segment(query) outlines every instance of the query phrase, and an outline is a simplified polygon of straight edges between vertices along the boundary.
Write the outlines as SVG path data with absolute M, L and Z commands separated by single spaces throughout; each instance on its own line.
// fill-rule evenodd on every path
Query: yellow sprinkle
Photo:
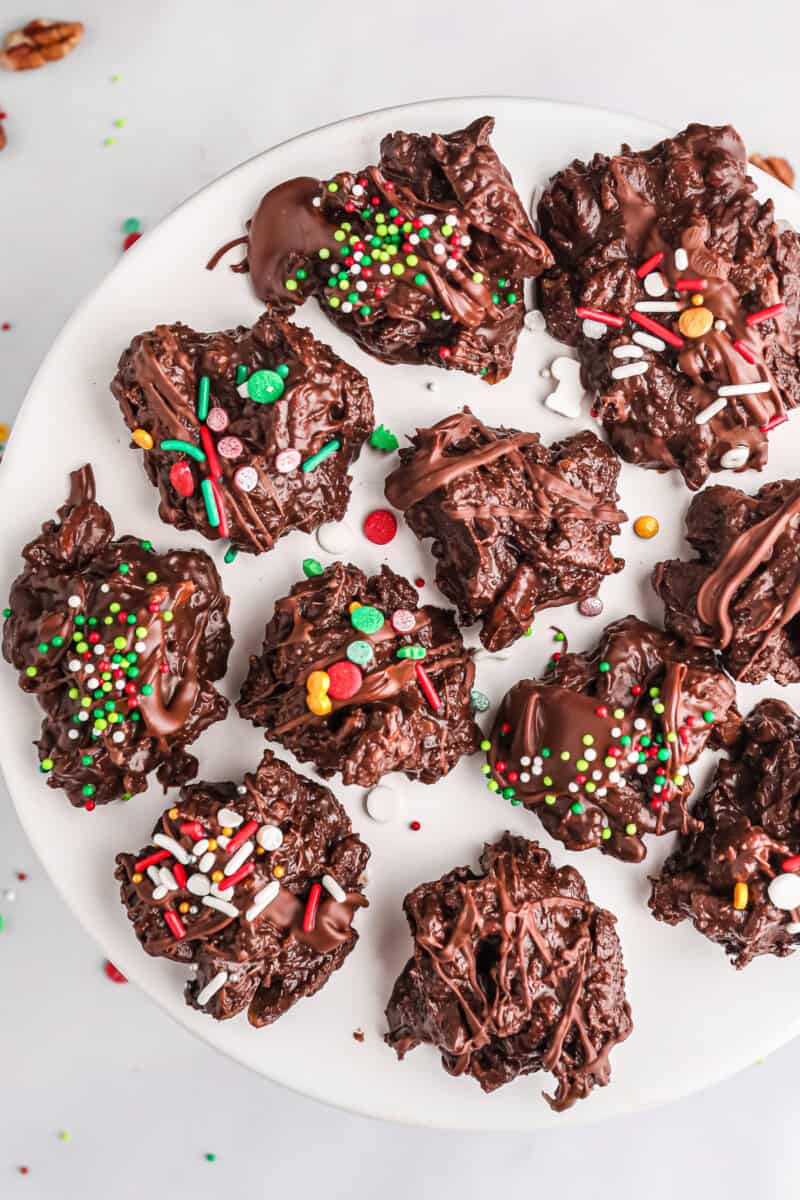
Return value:
M 170 819 L 174 820 L 178 818 L 179 814 L 179 809 L 174 806 L 168 810 L 168 815 Z
M 213 882 L 218 883 L 224 878 L 223 872 L 219 870 L 214 870 L 216 871 L 212 872 L 211 878 Z
M 154 442 L 152 435 L 146 430 L 142 428 L 136 428 L 132 434 L 132 439 L 135 444 L 144 450 L 149 450 L 153 448 Z
M 190 907 L 188 902 L 185 901 L 180 903 L 178 907 L 180 913 L 184 914 L 188 913 Z
M 276 865 L 273 869 L 273 875 L 279 879 L 284 877 L 286 872 L 284 867 L 280 865 Z
M 134 884 L 138 884 L 142 882 L 143 877 L 141 873 L 136 872 L 132 876 L 132 881 Z
M 738 910 L 743 910 L 747 907 L 749 894 L 748 884 L 739 882 L 735 884 L 733 895 L 733 907 Z
M 214 851 L 218 848 L 218 844 L 216 839 L 212 838 L 208 840 L 208 850 Z
M 348 612 L 351 614 L 357 609 L 362 606 L 360 602 L 354 601 L 349 604 L 348 608 Z
M 231 837 L 233 833 L 233 829 L 229 827 L 223 827 L 222 834 L 227 837 Z
M 713 324 L 713 314 L 706 308 L 702 306 L 702 296 L 701 299 L 701 306 L 697 307 L 684 309 L 680 316 L 678 323 L 680 332 L 687 338 L 699 338 L 708 333 Z
M 258 846 L 255 852 L 257 857 L 258 856 L 262 856 L 265 852 L 264 848 L 260 846 Z
M 637 518 L 634 524 L 634 531 L 638 537 L 645 539 L 653 538 L 659 532 L 659 522 L 654 516 L 648 515 L 644 515 Z

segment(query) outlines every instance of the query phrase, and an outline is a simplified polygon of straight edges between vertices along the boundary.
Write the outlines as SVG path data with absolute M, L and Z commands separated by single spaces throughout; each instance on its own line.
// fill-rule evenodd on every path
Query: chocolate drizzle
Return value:
M 507 645 L 526 632 L 537 610 L 594 595 L 603 577 L 620 570 L 625 563 L 610 554 L 611 540 L 627 517 L 616 505 L 617 459 L 592 433 L 584 432 L 545 449 L 538 435 L 488 427 L 467 409 L 416 433 L 411 447 L 400 450 L 401 464 L 387 478 L 385 489 L 388 502 L 403 510 L 410 527 L 420 538 L 431 537 L 437 564 L 437 584 L 458 607 L 465 623 L 483 618 L 482 642 L 492 651 Z
M 21 689 L 36 695 L 46 714 L 38 744 L 40 763 L 51 787 L 63 787 L 73 805 L 90 807 L 143 791 L 153 769 L 164 784 L 183 782 L 194 774 L 197 763 L 183 748 L 227 712 L 227 702 L 212 685 L 225 671 L 231 643 L 227 600 L 213 564 L 203 552 L 174 551 L 159 555 L 149 543 L 129 536 L 114 540 L 112 517 L 95 499 L 94 474 L 89 465 L 72 473 L 69 500 L 22 553 L 27 563 L 12 587 L 3 638 L 4 657 L 18 670 Z
M 465 868 L 451 872 L 436 883 L 421 885 L 406 897 L 404 907 L 414 940 L 414 954 L 397 981 L 387 1009 L 389 1032 L 386 1039 L 401 1057 L 420 1043 L 434 1043 L 441 1051 L 444 1068 L 453 1075 L 472 1074 L 488 1092 L 520 1075 L 540 1070 L 552 1071 L 558 1083 L 555 1097 L 545 1097 L 557 1112 L 610 1081 L 610 1051 L 631 1033 L 632 1023 L 624 992 L 624 972 L 612 915 L 592 904 L 581 876 L 573 868 L 553 869 L 547 850 L 507 832 L 498 843 L 484 847 L 481 876 Z

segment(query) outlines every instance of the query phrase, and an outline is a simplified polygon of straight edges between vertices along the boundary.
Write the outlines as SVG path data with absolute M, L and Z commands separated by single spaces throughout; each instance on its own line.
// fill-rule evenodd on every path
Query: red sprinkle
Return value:
M 783 414 L 779 414 L 772 418 L 765 424 L 760 427 L 760 432 L 768 432 L 774 428 L 788 421 L 788 417 L 784 412 Z
M 785 309 L 785 305 L 783 301 L 746 316 L 746 326 L 755 326 L 781 314 Z
M 644 314 L 636 310 L 632 310 L 630 314 L 631 321 L 641 326 L 662 339 L 672 346 L 678 348 L 682 347 L 684 343 L 682 338 L 675 334 L 665 326 L 651 319 Z
M 596 715 L 602 718 L 608 717 L 608 708 L 604 705 L 599 705 L 596 710 Z
M 443 709 L 443 703 L 435 689 L 427 673 L 420 662 L 415 662 L 415 671 L 420 688 L 429 704 L 434 711 L 438 713 Z
M 229 537 L 230 529 L 228 518 L 221 489 L 217 481 L 212 479 L 210 482 L 211 489 L 214 497 L 219 517 L 219 533 L 221 537 L 225 538 Z
M 123 251 L 127 251 L 143 235 L 139 232 L 132 232 L 125 237 L 122 245 Z
M 252 861 L 245 862 L 236 872 L 222 880 L 217 887 L 223 888 L 234 887 L 253 872 L 255 868 Z
M 23 872 L 17 872 L 16 877 L 18 881 L 25 881 L 27 878 L 27 873 Z
M 304 932 L 312 932 L 315 926 L 317 913 L 322 891 L 321 883 L 314 883 L 310 890 L 303 918 L 302 928 Z
M 177 914 L 172 910 L 165 910 L 164 915 L 164 919 L 173 935 L 178 940 L 182 939 L 185 935 L 185 928 Z
M 517 771 L 509 770 L 507 776 L 508 782 L 512 784 L 518 781 L 519 776 Z
M 3 322 L 1 327 L 3 331 L 7 331 L 11 330 L 12 326 L 10 322 Z
M 439 357 L 443 359 L 448 359 L 451 355 L 451 350 L 447 347 L 444 346 L 439 348 Z
M 502 774 L 505 770 L 507 765 L 504 760 L 497 760 L 495 764 L 495 768 L 497 772 Z
M 178 829 L 182 835 L 188 836 L 196 840 L 200 840 L 204 835 L 203 827 L 199 821 L 182 822 Z
M 94 801 L 88 800 L 83 807 L 84 807 L 85 811 L 91 812 L 95 810 L 96 804 Z
M 664 253 L 659 251 L 655 253 L 641 264 L 636 272 L 639 278 L 643 278 L 653 270 L 660 265 L 664 257 Z
M 640 695 L 642 691 L 642 687 L 639 685 L 632 685 L 631 690 L 632 694 L 636 696 Z
M 409 826 L 411 830 L 415 831 L 419 831 L 421 828 L 421 823 L 417 820 L 413 820 L 415 821 L 411 821 Z
M 785 859 L 781 865 L 784 872 L 791 872 L 800 871 L 800 855 L 796 855 Z
M 148 867 L 163 861 L 171 856 L 169 851 L 165 849 L 161 849 L 140 860 L 134 864 L 134 872 L 144 871 Z
M 702 291 L 706 289 L 708 285 L 707 280 L 700 278 L 684 278 L 675 282 L 674 287 L 676 291 Z
M 222 473 L 213 439 L 210 432 L 204 424 L 200 428 L 200 440 L 207 459 L 207 466 L 208 474 L 214 482 L 222 479 Z
M 185 869 L 183 865 L 177 862 L 176 862 L 172 869 L 175 880 L 178 884 L 179 888 L 184 889 L 186 886 L 187 877 Z
M 425 584 L 424 578 L 418 577 L 414 580 L 414 584 L 418 589 L 423 587 Z
M 226 847 L 226 853 L 230 856 L 258 829 L 259 823 L 253 819 L 244 823 L 234 835 L 230 839 Z
M 104 964 L 104 972 L 108 979 L 116 983 L 121 984 L 127 983 L 127 979 L 110 960 L 106 960 Z
M 601 310 L 582 306 L 576 307 L 576 314 L 579 318 L 594 320 L 600 323 L 617 328 L 621 328 L 624 324 L 624 318 L 615 315 Z
M 393 513 L 384 509 L 379 509 L 371 512 L 366 518 L 363 526 L 364 534 L 371 543 L 378 545 L 385 545 L 392 541 L 396 535 L 398 526 L 397 520 Z
M 330 698 L 338 700 L 348 700 L 357 693 L 361 686 L 363 677 L 360 668 L 354 663 L 345 660 L 332 664 L 327 670 L 330 682 L 328 692 Z
M 194 476 L 188 463 L 184 461 L 177 461 L 170 467 L 169 477 L 171 485 L 178 494 L 183 497 L 189 497 L 193 495 L 195 488 Z
M 754 364 L 756 360 L 755 356 L 746 344 L 739 339 L 733 342 L 734 349 L 750 364 Z

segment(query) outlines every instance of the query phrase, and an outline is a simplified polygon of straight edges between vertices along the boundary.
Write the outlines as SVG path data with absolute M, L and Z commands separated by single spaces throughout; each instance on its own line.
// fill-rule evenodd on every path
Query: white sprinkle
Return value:
M 420 243 L 420 239 L 418 234 L 411 234 L 408 239 L 409 243 L 415 245 Z
M 772 384 L 768 381 L 739 384 L 732 384 L 720 386 L 717 390 L 718 396 L 736 396 L 754 394 L 758 394 L 768 392 L 772 389 Z
M 215 855 L 212 851 L 207 851 L 201 858 L 198 864 L 199 871 L 205 872 L 209 870 L 214 864 L 216 860 Z
M 637 766 L 637 773 L 640 775 L 646 775 L 648 771 L 648 768 L 646 764 L 641 764 Z
M 81 605 L 81 598 L 77 595 L 73 594 L 68 597 L 67 603 L 70 608 L 79 608 Z
M 644 289 L 649 296 L 654 297 L 659 297 L 664 295 L 668 291 L 668 286 L 659 271 L 653 271 L 646 276 L 643 282 Z
M 208 848 L 208 839 L 202 838 L 193 844 L 192 851 L 193 849 L 193 854 L 199 857 L 205 854 Z
M 608 792 L 607 788 L 603 787 L 598 789 L 595 794 L 597 798 L 601 798 L 606 796 Z
M 236 787 L 237 794 L 242 795 L 247 795 L 247 787 L 243 784 L 241 784 Z
M 147 867 L 146 873 L 156 887 L 162 883 L 159 870 L 154 864 Z
M 742 467 L 748 462 L 750 451 L 746 445 L 739 445 L 721 455 L 720 464 L 724 469 L 737 469 Z
M 647 362 L 635 362 L 613 368 L 611 372 L 612 378 L 617 380 L 640 375 L 648 372 L 651 365 Z
M 254 849 L 254 842 L 248 838 L 229 859 L 224 868 L 224 873 L 226 876 L 233 875 L 244 863 L 252 853 Z
M 401 799 L 394 787 L 389 784 L 380 784 L 370 790 L 365 799 L 365 804 L 368 815 L 377 822 L 385 823 L 398 819 L 401 807 Z
M 788 911 L 800 906 L 800 876 L 793 873 L 784 873 L 775 877 L 770 883 L 768 889 L 769 900 L 775 907 Z
M 519 778 L 520 782 L 525 783 L 529 782 L 531 777 L 528 772 L 523 771 L 519 774 Z
M 168 889 L 162 885 L 158 885 L 154 890 L 152 894 L 152 899 L 157 901 L 162 899 L 166 897 L 168 893 Z
M 456 259 L 451 258 L 447 258 L 445 264 L 446 268 L 449 270 L 454 270 L 458 264 Z
M 82 665 L 80 661 L 81 660 L 73 659 L 68 661 L 68 667 L 70 671 L 79 671 Z
M 101 585 L 100 590 L 103 593 L 108 593 L 110 590 L 110 586 L 106 583 L 105 583 Z
M 106 651 L 105 646 L 101 644 L 95 645 L 93 650 L 94 654 L 99 656 L 104 655 Z
M 12 889 L 5 889 L 3 893 L 3 897 L 6 901 L 10 903 L 14 902 L 16 898 L 16 892 Z
M 120 691 L 124 690 L 125 684 L 125 679 L 119 679 L 114 681 L 114 686 L 116 690 Z
M 532 774 L 537 777 L 543 774 L 543 768 L 541 763 L 534 763 L 532 767 Z
M 542 332 L 546 327 L 546 323 L 543 314 L 538 309 L 532 309 L 527 312 L 524 319 L 524 324 L 526 329 L 531 332 Z
M 457 227 L 459 223 L 458 215 L 452 214 L 448 214 L 445 219 L 445 223 L 453 227 Z
M 727 401 L 725 397 L 720 397 L 695 416 L 695 423 L 701 425 L 706 423 L 726 407 Z
M 247 399 L 249 398 L 248 384 L 246 380 L 236 388 L 237 392 L 242 398 Z
M 591 776 L 592 780 L 597 781 L 601 780 L 603 776 L 602 771 L 598 770 L 594 770 Z
M 633 334 L 633 339 L 637 344 L 656 351 L 663 351 L 667 344 L 661 339 L 645 332 L 637 332 Z
M 353 276 L 357 276 L 361 274 L 362 269 L 357 263 L 350 267 L 349 273 Z
M 677 270 L 683 270 L 687 269 L 689 261 L 687 251 L 682 248 L 677 248 L 674 254 L 674 265 Z
M 261 847 L 268 852 L 279 848 L 283 841 L 283 835 L 281 830 L 277 825 L 266 824 L 259 829 L 256 835 L 256 840 Z
M 714 329 L 719 332 L 724 332 L 727 328 L 727 323 L 721 319 L 717 319 L 714 323 Z
M 524 766 L 529 766 L 531 762 L 531 758 L 527 755 L 520 756 L 520 764 Z
M 216 818 L 220 826 L 233 828 L 237 828 L 243 823 L 244 818 L 234 810 L 227 808 L 221 808 L 217 813 Z
M 202 902 L 203 904 L 227 915 L 231 917 L 235 917 L 239 916 L 239 911 L 235 906 L 228 902 L 213 896 L 204 896 Z
M 317 196 L 312 199 L 312 205 L 315 207 L 321 207 L 321 198 Z
M 216 883 L 211 883 L 209 891 L 210 895 L 224 901 L 229 901 L 232 899 L 234 892 L 234 888 L 231 886 L 222 887 Z
M 619 772 L 615 770 L 611 770 L 608 775 L 608 782 L 615 784 L 621 782 L 621 777 Z
M 578 792 L 579 788 L 577 784 L 571 781 L 568 785 L 568 790 L 572 793 Z
M 245 916 L 248 921 L 252 921 L 267 907 L 276 899 L 280 891 L 280 885 L 277 880 L 273 880 L 254 896 L 253 903 L 246 911 Z
M 583 320 L 582 325 L 582 331 L 584 336 L 592 340 L 598 340 L 605 336 L 610 330 L 602 323 L 588 318 Z
M 344 903 L 347 898 L 347 894 L 333 877 L 325 873 L 321 879 L 322 886 L 327 890 L 334 900 L 340 903 Z
M 228 979 L 228 972 L 224 970 L 220 970 L 198 993 L 196 999 L 198 1006 L 203 1007 L 223 988 Z M 319 203 L 319 198 L 316 198 L 316 203 Z
M 637 311 L 646 312 L 662 312 L 666 313 L 682 311 L 683 305 L 677 302 L 671 301 L 642 301 L 636 303 L 634 306 Z
M 359 197 L 363 195 L 365 190 L 363 186 L 357 183 L 352 186 L 351 192 L 354 196 Z
M 629 358 L 640 358 L 644 354 L 641 348 L 630 343 L 626 343 L 616 346 L 612 351 L 613 356 L 620 359 Z
M 81 710 L 78 714 L 78 720 L 84 722 L 89 720 L 89 714 L 85 710 Z
M 356 292 L 362 293 L 366 291 L 368 286 L 366 282 L 360 279 L 355 285 Z
M 100 687 L 100 679 L 95 678 L 88 681 L 88 687 L 92 689 L 96 689 Z
M 349 301 L 345 301 L 341 306 L 341 311 L 346 313 L 350 313 L 353 309 L 353 304 Z
M 390 275 L 391 271 L 389 264 L 383 263 L 379 269 L 380 274 L 384 275 Z
M 592 748 L 586 748 L 583 753 L 583 757 L 588 761 L 592 761 L 596 760 L 597 756 L 597 751 Z
M 796 922 L 789 922 L 785 927 L 788 934 L 795 935 L 800 933 L 800 923 Z
M 634 729 L 639 730 L 644 730 L 647 726 L 647 721 L 643 718 L 639 717 L 634 720 Z
M 153 838 L 153 843 L 161 848 L 169 850 L 180 863 L 185 865 L 190 861 L 190 857 L 179 843 L 174 839 L 163 833 L 157 833 Z
M 116 730 L 112 735 L 112 741 L 116 744 L 121 744 L 125 739 L 125 733 L 121 730 Z
M 439 243 L 435 243 L 432 248 L 433 249 L 433 253 L 439 256 L 446 254 L 446 248 L 443 244 Z
M 161 867 L 159 870 L 160 882 L 170 891 L 174 891 L 178 889 L 177 882 L 171 870 L 167 867 Z
M 75 729 L 71 729 L 68 731 L 68 735 L 71 740 L 76 740 L 79 736 L 79 732 Z
M 191 893 L 198 896 L 204 896 L 208 894 L 210 890 L 210 883 L 208 877 L 201 873 L 195 873 L 188 877 L 186 886 Z
M 223 849 L 225 849 L 229 843 L 230 839 L 229 837 L 223 834 L 219 834 L 217 838 L 218 845 Z
M 146 648 L 146 643 L 141 641 L 137 641 L 134 645 L 134 649 L 137 653 L 141 653 L 145 652 Z
M 632 765 L 636 765 L 638 762 L 638 752 L 633 751 L 627 757 L 627 762 Z
M 423 223 L 428 226 L 432 225 L 435 221 L 435 214 L 431 213 L 425 213 L 420 218 Z
M 621 727 L 617 726 L 612 727 L 610 732 L 612 737 L 619 737 L 621 734 Z
M 320 525 L 316 532 L 316 538 L 321 548 L 330 554 L 337 555 L 352 554 L 352 549 L 354 542 L 353 530 L 347 522 L 341 521 L 329 521 Z

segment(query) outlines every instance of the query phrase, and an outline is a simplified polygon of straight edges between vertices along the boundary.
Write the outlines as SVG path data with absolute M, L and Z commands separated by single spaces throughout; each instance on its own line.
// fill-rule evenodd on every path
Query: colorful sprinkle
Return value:
M 299 451 L 293 448 L 287 448 L 277 453 L 274 460 L 275 469 L 282 474 L 288 474 L 297 469 L 301 461 L 301 455 Z
M 370 445 L 376 449 L 388 453 L 397 450 L 399 444 L 398 438 L 381 423 L 372 433 L 370 439 Z
M 332 439 L 317 452 L 302 463 L 302 468 L 303 472 L 308 472 L 313 470 L 324 461 L 340 449 L 342 443 L 337 439 Z
M 251 466 L 242 466 L 234 473 L 234 484 L 240 492 L 247 493 L 252 492 L 258 484 L 258 474 L 255 468 Z
M 397 520 L 393 513 L 385 509 L 379 509 L 371 512 L 365 519 L 363 527 L 365 535 L 370 542 L 377 545 L 385 545 L 392 541 L 396 535 L 398 526 Z
M 642 515 L 635 520 L 633 528 L 637 536 L 645 540 L 654 537 L 659 531 L 660 526 L 658 520 L 654 516 L 648 515 Z
M 302 568 L 305 575 L 309 578 L 322 575 L 324 571 L 322 564 L 317 560 L 313 558 L 305 558 L 302 563 Z
M 336 662 L 327 668 L 329 680 L 328 694 L 334 699 L 345 700 L 349 699 L 359 691 L 362 683 L 362 675 L 360 669 L 352 660 Z

